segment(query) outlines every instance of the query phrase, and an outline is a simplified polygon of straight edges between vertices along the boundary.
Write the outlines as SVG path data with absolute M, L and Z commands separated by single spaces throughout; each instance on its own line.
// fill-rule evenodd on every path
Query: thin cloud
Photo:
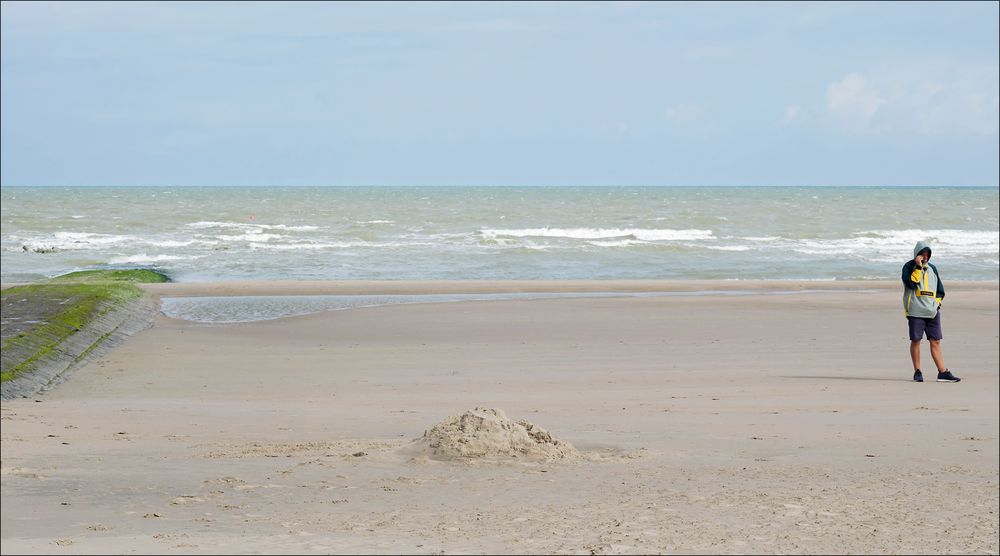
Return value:
M 682 54 L 685 59 L 696 61 L 700 61 L 720 59 L 730 57 L 739 51 L 739 47 L 734 44 L 723 44 L 706 44 L 691 46 L 684 48 Z
M 501 18 L 488 20 L 463 22 L 445 26 L 444 31 L 467 33 L 495 33 L 518 32 L 540 32 L 549 31 L 554 28 L 550 25 L 537 22 L 515 19 Z
M 700 120 L 703 114 L 702 108 L 695 104 L 678 104 L 668 107 L 664 112 L 664 119 L 673 127 L 688 127 Z
M 879 93 L 871 88 L 864 76 L 858 73 L 850 73 L 842 79 L 831 84 L 827 87 L 826 98 L 826 105 L 828 112 L 850 128 L 859 129 L 869 128 L 872 120 L 880 108 L 886 101 Z
M 792 104 L 787 106 L 780 122 L 782 126 L 787 127 L 801 123 L 805 117 L 805 110 L 797 104 Z
M 851 73 L 828 85 L 826 95 L 826 108 L 831 124 L 844 130 L 867 133 L 906 133 L 927 136 L 956 135 L 997 136 L 1000 119 L 1000 97 L 998 79 L 1000 72 L 997 65 L 973 65 L 942 60 L 874 69 L 865 73 Z

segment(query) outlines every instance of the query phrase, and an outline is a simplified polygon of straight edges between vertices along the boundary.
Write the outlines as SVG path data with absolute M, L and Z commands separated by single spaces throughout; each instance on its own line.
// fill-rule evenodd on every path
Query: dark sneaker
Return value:
M 913 377 L 913 381 L 916 382 L 922 382 L 924 381 L 922 373 L 919 369 L 914 371 Z
M 938 373 L 937 380 L 939 382 L 958 382 L 962 379 L 953 375 L 950 371 L 946 370 L 946 371 Z

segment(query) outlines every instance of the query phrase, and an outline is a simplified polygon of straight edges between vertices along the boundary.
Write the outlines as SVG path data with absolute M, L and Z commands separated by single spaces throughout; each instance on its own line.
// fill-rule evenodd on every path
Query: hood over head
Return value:
M 918 241 L 915 246 L 913 252 L 913 256 L 916 257 L 921 251 L 926 250 L 928 251 L 928 255 L 929 257 L 932 253 L 931 245 L 927 242 L 922 241 Z

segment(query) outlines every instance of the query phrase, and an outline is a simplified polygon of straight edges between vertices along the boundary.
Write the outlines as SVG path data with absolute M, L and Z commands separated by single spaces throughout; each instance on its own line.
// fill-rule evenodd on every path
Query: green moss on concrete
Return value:
M 135 283 L 154 283 L 170 281 L 163 273 L 142 269 L 130 270 L 89 271 L 77 272 L 61 276 L 46 282 L 10 288 L 0 291 L 3 300 L 46 306 L 59 305 L 59 309 L 34 327 L 3 341 L 2 350 L 18 350 L 25 353 L 25 357 L 14 366 L 0 372 L 0 382 L 10 380 L 34 368 L 36 364 L 57 349 L 62 342 L 93 320 L 108 312 L 142 296 L 143 292 Z M 84 357 L 108 335 L 104 335 L 79 356 Z
M 128 270 L 92 270 L 73 272 L 53 278 L 51 282 L 74 282 L 78 283 L 101 282 L 159 283 L 171 281 L 165 274 L 150 269 L 130 269 Z

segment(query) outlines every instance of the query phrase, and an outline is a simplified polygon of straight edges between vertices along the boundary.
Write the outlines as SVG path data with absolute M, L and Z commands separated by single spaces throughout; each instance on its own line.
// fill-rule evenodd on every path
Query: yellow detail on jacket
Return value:
M 903 302 L 904 314 L 909 317 L 928 318 L 935 318 L 943 302 L 944 290 L 935 267 L 928 263 L 922 266 L 918 264 L 917 258 L 925 250 L 930 257 L 930 246 L 922 241 L 917 243 L 913 250 L 914 258 L 906 262 L 903 266 L 901 274 L 903 285 Z

